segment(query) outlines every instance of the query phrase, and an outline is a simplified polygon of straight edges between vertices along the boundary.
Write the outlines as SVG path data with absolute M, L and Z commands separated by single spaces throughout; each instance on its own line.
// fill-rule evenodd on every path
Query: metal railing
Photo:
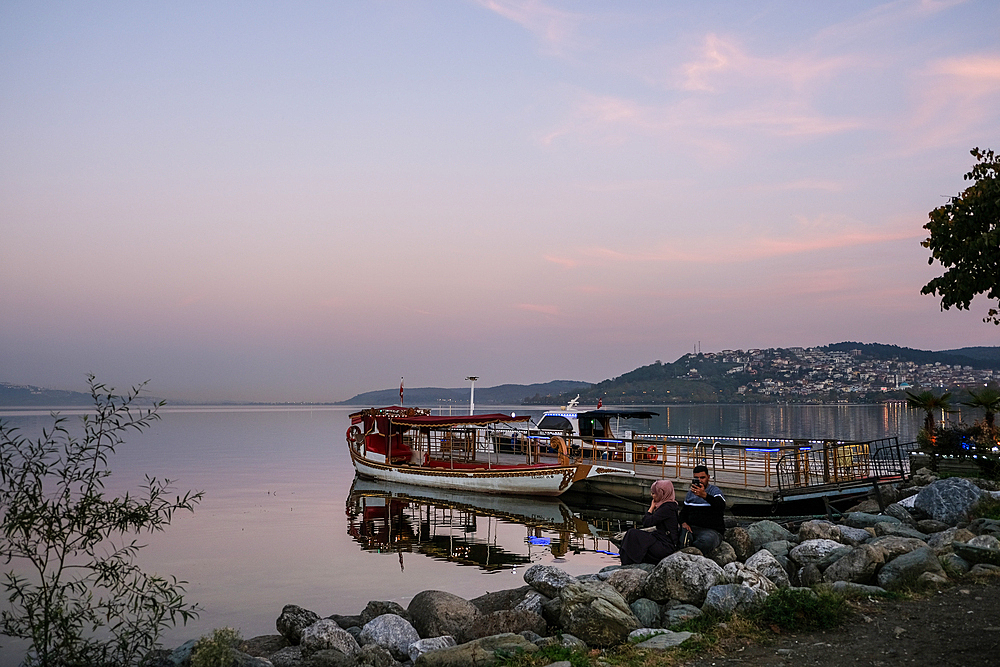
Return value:
M 860 442 L 824 442 L 822 447 L 803 449 L 786 453 L 777 460 L 778 496 L 792 495 L 805 489 L 855 487 L 860 487 L 879 480 L 901 479 L 910 474 L 909 453 L 913 448 L 914 443 L 899 444 L 896 437 Z

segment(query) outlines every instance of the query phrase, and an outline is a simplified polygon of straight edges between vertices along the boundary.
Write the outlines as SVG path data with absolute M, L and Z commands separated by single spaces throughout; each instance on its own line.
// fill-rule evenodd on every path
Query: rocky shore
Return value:
M 900 588 L 945 587 L 966 576 L 1000 577 L 1000 520 L 968 518 L 983 497 L 1000 494 L 990 483 L 959 478 L 940 479 L 924 468 L 899 488 L 882 488 L 883 512 L 873 499 L 844 514 L 838 522 L 817 519 L 784 526 L 769 520 L 728 527 L 723 543 L 709 555 L 690 548 L 666 557 L 656 565 L 612 566 L 594 574 L 575 577 L 556 567 L 536 564 L 524 573 L 524 586 L 467 600 L 447 592 L 430 590 L 417 593 L 406 608 L 394 602 L 372 601 L 356 615 L 321 614 L 289 604 L 276 619 L 276 634 L 243 641 L 232 664 L 283 667 L 302 666 L 439 667 L 497 664 L 498 655 L 535 651 L 552 644 L 588 651 L 596 657 L 603 650 L 631 641 L 639 649 L 662 652 L 691 638 L 693 634 L 671 629 L 705 612 L 740 613 L 754 609 L 778 589 L 790 587 L 873 595 Z M 147 667 L 185 667 L 190 664 L 194 640 L 176 649 L 156 652 L 146 662 Z

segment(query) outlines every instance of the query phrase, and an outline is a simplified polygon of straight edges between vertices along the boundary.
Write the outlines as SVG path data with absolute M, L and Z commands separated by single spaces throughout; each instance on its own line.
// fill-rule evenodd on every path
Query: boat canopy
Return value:
M 601 409 L 590 411 L 577 413 L 577 417 L 581 419 L 588 418 L 598 418 L 611 417 L 629 419 L 627 418 L 648 419 L 657 415 L 660 413 L 648 411 L 620 410 L 608 410 Z
M 442 428 L 447 428 L 455 426 L 483 426 L 500 423 L 527 422 L 531 416 L 513 416 L 500 413 L 458 416 L 446 415 L 433 416 L 429 415 L 397 416 L 389 418 L 392 424 L 409 427 Z

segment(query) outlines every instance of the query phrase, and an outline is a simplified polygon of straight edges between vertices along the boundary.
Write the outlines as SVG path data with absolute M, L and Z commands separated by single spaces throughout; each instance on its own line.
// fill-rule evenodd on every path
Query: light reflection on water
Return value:
M 592 527 L 559 501 L 518 501 L 518 508 L 496 507 L 497 499 L 482 502 L 445 493 L 446 499 L 408 498 L 388 500 L 375 489 L 352 488 L 354 474 L 343 438 L 354 408 L 286 406 L 167 407 L 146 433 L 130 435 L 111 463 L 114 473 L 107 486 L 108 493 L 134 492 L 145 474 L 175 480 L 177 490 L 205 490 L 205 498 L 194 514 L 179 513 L 165 532 L 146 536 L 140 563 L 147 571 L 176 575 L 187 582 L 188 599 L 205 607 L 199 620 L 168 632 L 163 643 L 172 647 L 224 625 L 239 628 L 245 637 L 275 633 L 274 621 L 285 604 L 297 604 L 322 614 L 358 614 L 369 600 L 392 600 L 404 605 L 423 589 L 442 589 L 467 598 L 521 585 L 524 568 L 535 563 L 555 563 L 575 576 L 618 563 L 613 546 L 593 535 Z M 898 435 L 902 443 L 914 439 L 922 416 L 901 406 L 736 406 L 653 406 L 660 416 L 645 424 L 626 424 L 636 431 L 702 435 L 820 437 L 867 439 Z M 0 417 L 34 438 L 49 423 L 48 410 L 0 410 Z M 0 666 L 17 664 L 19 658 L 5 639 Z M 539 414 L 543 411 L 491 407 L 487 410 Z M 65 410 L 69 426 L 76 428 L 78 410 Z

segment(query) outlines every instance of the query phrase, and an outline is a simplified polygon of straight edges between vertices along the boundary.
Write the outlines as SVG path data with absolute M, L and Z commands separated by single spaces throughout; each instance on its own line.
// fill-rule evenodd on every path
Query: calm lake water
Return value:
M 619 562 L 610 543 L 593 535 L 591 526 L 560 501 L 516 501 L 459 496 L 404 488 L 391 490 L 413 496 L 387 502 L 383 488 L 371 483 L 356 485 L 344 439 L 353 408 L 226 407 L 166 408 L 148 432 L 130 436 L 113 461 L 108 492 L 134 491 L 145 475 L 176 480 L 176 490 L 204 490 L 205 498 L 194 513 L 179 513 L 166 532 L 149 536 L 139 562 L 146 570 L 187 580 L 187 597 L 205 608 L 196 622 L 169 631 L 162 640 L 170 648 L 224 626 L 239 628 L 244 637 L 275 633 L 274 622 L 285 604 L 297 604 L 323 615 L 360 613 L 369 600 L 392 600 L 406 606 L 414 594 L 427 589 L 445 590 L 467 598 L 521 585 L 525 567 L 535 563 L 557 564 L 572 574 L 593 572 Z M 675 406 L 650 408 L 661 413 L 648 424 L 628 422 L 636 431 L 729 436 L 829 437 L 858 440 L 897 435 L 902 443 L 913 440 L 923 417 L 900 406 Z M 1 410 L 0 417 L 32 436 L 50 422 L 47 410 Z M 16 665 L 20 652 L 4 638 L 0 642 L 0 666 Z M 74 422 L 79 411 L 65 410 L 61 413 Z M 495 410 L 541 415 L 514 407 Z

